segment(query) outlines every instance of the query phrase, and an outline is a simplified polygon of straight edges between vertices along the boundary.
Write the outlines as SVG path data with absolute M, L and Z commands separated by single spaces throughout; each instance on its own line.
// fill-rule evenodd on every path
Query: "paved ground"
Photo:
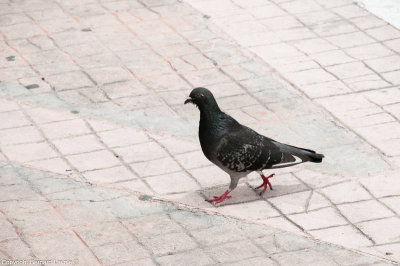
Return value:
M 400 261 L 400 181 L 399 177 L 400 157 L 400 89 L 400 31 L 347 0 L 323 1 L 185 1 L 89 1 L 78 2 L 60 1 L 2 1 L 0 9 L 0 45 L 2 53 L 0 68 L 0 160 L 62 176 L 72 184 L 88 184 L 108 191 L 138 192 L 176 202 L 296 233 L 296 240 L 301 234 L 362 251 L 395 261 Z M 197 138 L 198 110 L 192 106 L 184 106 L 183 101 L 194 86 L 206 86 L 214 92 L 222 108 L 241 122 L 277 140 L 314 149 L 327 155 L 324 163 L 319 165 L 305 165 L 277 171 L 273 180 L 274 190 L 260 197 L 253 188 L 262 181 L 255 175 L 251 175 L 232 193 L 233 197 L 220 207 L 211 206 L 203 199 L 224 192 L 230 179 L 205 159 L 200 150 Z M 72 204 L 78 204 L 82 194 L 77 194 Z M 22 177 L 34 179 L 37 172 Z M 4 212 L 9 222 L 13 220 L 11 214 Z M 112 204 L 110 209 L 123 208 Z M 92 250 L 87 257 L 96 256 Z M 153 255 L 153 262 L 161 263 Z M 63 186 L 56 181 L 54 186 Z

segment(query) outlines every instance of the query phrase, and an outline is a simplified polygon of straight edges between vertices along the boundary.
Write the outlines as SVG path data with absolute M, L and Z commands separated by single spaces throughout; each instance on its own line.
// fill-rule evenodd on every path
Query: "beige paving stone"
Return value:
M 179 172 L 168 174 L 167 172 L 161 175 L 157 176 L 146 177 L 146 181 L 157 193 L 162 194 L 175 193 L 187 191 L 196 190 L 200 188 L 197 184 L 189 175 L 184 172 Z M 151 171 L 152 174 L 161 174 L 161 172 L 156 173 Z M 173 170 L 175 169 L 171 169 L 171 171 Z
M 353 223 L 358 223 L 363 221 L 376 219 L 381 218 L 390 217 L 394 215 L 389 209 L 375 200 L 369 200 L 367 201 L 357 202 L 353 203 L 337 205 L 342 214 L 346 217 Z
M 334 208 L 324 208 L 324 209 L 313 211 L 306 213 L 289 215 L 288 217 L 296 223 L 306 230 L 311 230 L 323 228 L 327 227 L 343 225 L 347 224 L 346 220 L 341 217 Z
M 386 258 L 386 259 L 399 261 L 399 256 L 400 244 L 397 243 L 395 244 L 382 245 L 375 248 L 381 252 L 381 256 Z
M 379 198 L 389 196 L 395 196 L 399 195 L 399 191 L 395 189 L 399 186 L 400 181 L 396 178 L 396 173 L 392 174 L 387 174 L 377 175 L 363 179 L 360 179 L 360 183 L 366 187 L 375 197 Z
M 273 59 L 298 56 L 304 55 L 303 54 L 293 47 L 289 45 L 281 43 L 280 44 L 276 44 L 264 45 L 251 48 L 252 51 L 259 56 L 264 60 L 269 61 L 267 60 Z
M 65 138 L 79 135 L 91 133 L 89 128 L 86 125 L 83 120 L 79 119 L 73 119 L 75 120 L 70 120 L 51 123 L 44 124 L 40 125 L 40 127 L 47 138 L 52 139 Z
M 392 88 L 388 89 L 385 89 L 368 92 L 364 93 L 364 96 L 368 98 L 371 101 L 379 105 L 384 105 L 393 104 L 398 102 L 400 98 L 400 89 L 398 88 Z
M 209 166 L 193 169 L 188 170 L 191 175 L 204 187 L 210 187 L 218 185 L 227 184 L 229 184 L 230 180 L 230 178 L 228 174 L 227 174 L 216 166 L 215 165 L 211 165 Z
M 361 91 L 375 89 L 380 89 L 391 85 L 389 83 L 376 74 L 367 74 L 367 75 L 344 79 L 343 82 L 347 84 L 347 86 L 353 90 L 354 91 Z
M 398 53 L 400 52 L 400 38 L 398 39 L 391 40 L 384 42 L 384 44 Z
M 245 203 L 238 205 L 229 205 L 220 207 L 216 210 L 226 215 L 245 217 L 248 219 L 257 220 L 263 220 L 268 218 L 273 217 L 279 216 L 279 214 L 269 203 L 262 200 L 259 200 L 251 202 Z
M 370 29 L 365 31 L 365 32 L 373 37 L 379 41 L 383 41 L 393 39 L 400 38 L 400 33 L 397 29 L 390 25 L 383 25 L 385 26 Z
M 324 66 L 336 65 L 337 64 L 342 64 L 355 61 L 355 59 L 350 57 L 345 53 L 341 50 L 330 50 L 332 51 L 328 51 L 310 55 L 311 59 L 312 58 L 320 64 Z
M 171 137 L 159 140 L 160 143 L 172 154 L 178 154 L 187 152 L 199 149 L 199 145 L 197 141 L 193 141 L 172 136 Z
M 400 219 L 397 217 L 391 217 L 393 218 L 388 218 L 370 221 L 364 222 L 357 225 L 358 228 L 366 234 L 370 236 L 376 243 L 381 244 L 386 244 L 392 242 L 398 242 L 400 237 L 400 233 L 392 229 L 400 227 Z
M 337 265 L 332 258 L 327 257 L 327 256 L 320 252 L 314 250 L 308 249 L 304 249 L 306 250 L 295 251 L 288 253 L 284 253 L 276 254 L 272 256 L 272 259 L 276 260 L 279 264 L 284 265 L 308 265 L 312 264 L 317 265 Z
M 396 103 L 398 104 L 388 105 L 390 106 L 385 106 L 384 109 L 388 111 L 388 112 L 394 116 L 399 119 L 400 117 L 400 103 Z
M 361 6 L 353 4 L 354 5 L 347 5 L 335 8 L 332 9 L 333 12 L 345 18 L 350 19 L 356 17 L 360 17 L 371 14 L 366 10 L 361 7 Z
M 336 47 L 332 45 L 328 42 L 323 39 L 319 38 L 314 38 L 316 39 L 311 39 L 303 40 L 296 42 L 293 43 L 293 45 L 303 52 L 307 54 L 312 54 L 324 52 L 334 50 L 336 50 Z
M 6 112 L 0 113 L 0 120 L 4 122 L 0 125 L 0 129 L 17 127 L 25 126 L 29 126 L 31 124 L 29 121 L 21 111 L 9 111 L 11 112 Z
M 82 154 L 72 155 L 67 156 L 66 159 L 74 166 L 80 171 L 86 171 L 105 168 L 116 166 L 120 164 L 119 160 L 115 156 L 115 155 L 110 152 L 106 150 L 102 150 L 100 151 L 96 151 Z
M 0 133 L 0 144 L 3 146 L 8 145 L 25 143 L 34 142 L 38 142 L 44 140 L 43 136 L 40 133 L 35 127 L 31 126 L 27 127 L 22 127 L 9 129 L 1 130 Z
M 183 253 L 165 256 L 155 258 L 157 259 L 155 260 L 161 264 L 159 265 L 169 265 L 173 266 L 174 265 L 178 262 L 184 265 L 209 265 L 214 263 L 214 259 L 213 261 L 206 253 L 199 249 L 195 249 L 195 250 Z
M 0 98 L 0 112 L 5 112 L 10 111 L 19 110 L 19 108 L 18 104 L 10 100 L 2 98 Z
M 98 134 L 103 142 L 108 146 L 110 147 L 114 147 L 123 146 L 127 145 L 140 143 L 148 141 L 148 137 L 141 131 L 137 129 L 133 128 L 120 128 L 118 129 L 112 130 L 104 132 L 102 132 Z
M 68 173 L 67 171 L 71 168 L 66 162 L 66 161 L 60 158 L 53 158 L 51 159 L 47 159 L 35 161 L 25 163 L 29 166 L 47 171 L 53 172 L 55 173 L 64 174 Z
M 303 192 L 300 192 L 273 198 L 269 199 L 269 201 L 281 211 L 285 214 L 304 212 L 305 211 L 306 203 L 310 196 L 311 191 L 307 191 Z
M 85 135 L 83 136 L 73 137 L 71 138 L 54 140 L 53 143 L 60 152 L 65 155 L 83 153 L 83 152 L 87 152 L 104 149 L 104 147 L 98 140 L 96 136 L 92 135 Z
M 123 180 L 129 180 L 137 178 L 137 176 L 125 167 L 123 166 L 116 166 L 118 167 L 114 167 L 105 169 L 90 171 L 86 172 L 83 174 L 86 179 L 90 182 L 98 184 L 108 183 L 112 183 L 117 182 Z
M 159 256 L 164 255 L 170 255 L 179 252 L 192 249 L 197 247 L 197 245 L 189 236 L 184 233 L 171 233 L 169 234 L 159 235 L 146 238 L 142 238 L 142 243 L 155 254 Z
M 236 226 L 227 224 L 229 225 L 220 226 L 191 232 L 191 235 L 202 245 L 207 246 L 211 246 L 218 245 L 224 243 L 236 241 L 245 239 L 246 237 Z
M 149 187 L 149 186 L 139 179 L 134 179 L 136 180 L 124 181 L 119 181 L 115 183 L 113 183 L 109 185 L 110 187 L 123 189 L 125 190 L 138 192 L 150 195 L 154 194 L 154 193 Z
M 168 155 L 163 148 L 158 145 L 157 143 L 153 142 L 148 142 L 144 143 L 136 144 L 135 145 L 124 147 L 119 148 L 115 148 L 114 151 L 117 154 L 127 163 L 140 162 L 162 158 Z
M 202 151 L 196 151 L 192 152 L 176 155 L 175 158 L 185 169 L 190 169 L 202 167 L 206 166 L 211 165 L 211 163 L 204 155 Z
M 150 255 L 146 250 L 135 241 L 130 241 L 128 242 L 111 244 L 92 248 L 93 251 L 103 264 L 109 265 L 114 264 L 121 262 L 126 262 L 131 260 L 149 257 Z
M 333 17 L 332 19 L 324 18 L 322 19 L 322 23 L 315 22 L 311 22 L 311 29 L 318 34 L 322 36 L 335 36 L 343 34 L 353 33 L 358 31 L 358 29 L 353 25 L 346 20 L 337 18 L 338 17 Z M 338 44 L 332 43 L 336 46 Z M 323 16 L 326 13 L 322 13 Z M 342 37 L 343 41 L 344 37 Z
M 215 259 L 220 262 L 225 262 L 236 261 L 242 259 L 263 255 L 263 252 L 248 240 L 242 240 L 244 241 L 233 242 L 225 244 L 215 247 L 212 246 L 205 250 L 209 254 Z
M 366 64 L 370 66 L 373 69 L 378 72 L 386 72 L 400 69 L 400 56 L 398 55 L 393 55 L 391 56 L 383 57 L 366 61 Z
M 366 34 L 362 32 L 357 32 L 353 33 L 349 33 L 341 35 L 333 36 L 325 38 L 334 45 L 335 45 L 340 48 L 345 48 L 363 45 L 369 44 L 375 42 L 375 40 L 370 37 Z
M 392 72 L 385 73 L 381 76 L 387 80 L 389 81 L 387 82 L 390 82 L 395 85 L 399 85 L 400 84 L 400 80 L 399 75 L 400 71 L 394 71 Z
M 351 62 L 353 63 L 348 63 L 332 66 L 326 68 L 328 72 L 333 73 L 333 74 L 341 79 L 343 79 L 372 74 L 374 73 L 363 64 L 358 62 Z
M 57 153 L 53 150 L 51 146 L 45 142 L 39 143 L 21 144 L 1 147 L 3 152 L 10 160 L 21 162 L 26 162 L 36 160 L 52 158 L 57 156 Z
M 287 74 L 287 78 L 296 84 L 300 85 L 304 85 L 318 83 L 332 81 L 337 80 L 334 76 L 327 72 L 322 69 L 310 69 L 312 70 L 298 71 L 300 72 L 291 73 Z
M 309 97 L 314 98 L 325 97 L 335 95 L 343 94 L 352 92 L 346 84 L 341 81 L 340 81 L 334 80 L 336 81 L 331 81 L 322 83 L 303 85 L 301 86 L 301 90 L 305 92 Z
M 400 213 L 400 205 L 398 204 L 400 199 L 400 197 L 398 196 L 396 197 L 392 197 L 384 198 L 380 199 L 380 201 L 387 205 L 387 206 L 393 210 L 398 214 Z
M 320 190 L 323 194 L 327 196 L 334 204 L 338 204 L 342 203 L 351 202 L 370 199 L 371 197 L 366 190 L 354 182 L 347 182 L 343 183 L 326 187 Z
M 372 14 L 370 15 L 363 16 L 361 17 L 351 18 L 351 21 L 357 25 L 357 26 L 363 30 L 374 28 L 385 25 L 386 23 L 385 21 L 379 18 Z
M 375 43 L 368 45 L 364 45 L 361 50 L 360 47 L 350 48 L 344 50 L 346 53 L 352 57 L 356 58 L 360 60 L 366 60 L 374 58 L 378 58 L 393 55 L 394 53 L 380 43 Z
M 153 176 L 171 173 L 176 172 L 181 170 L 181 167 L 170 157 L 167 157 L 163 158 L 149 161 L 130 164 L 130 165 L 139 175 L 143 177 L 148 176 Z

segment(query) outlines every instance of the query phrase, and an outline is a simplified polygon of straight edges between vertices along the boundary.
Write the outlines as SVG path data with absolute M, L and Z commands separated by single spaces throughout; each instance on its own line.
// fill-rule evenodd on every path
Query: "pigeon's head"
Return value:
M 198 106 L 201 110 L 205 108 L 209 108 L 218 107 L 218 106 L 215 99 L 213 95 L 208 89 L 200 87 L 193 89 L 190 94 L 188 99 L 184 102 L 185 104 L 190 103 L 192 103 Z

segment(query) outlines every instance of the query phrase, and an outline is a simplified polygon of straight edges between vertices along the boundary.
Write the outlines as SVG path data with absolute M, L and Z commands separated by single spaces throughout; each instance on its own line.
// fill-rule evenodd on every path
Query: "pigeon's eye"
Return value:
M 196 95 L 195 93 L 195 98 L 199 98 L 203 95 L 199 93 L 198 93 Z

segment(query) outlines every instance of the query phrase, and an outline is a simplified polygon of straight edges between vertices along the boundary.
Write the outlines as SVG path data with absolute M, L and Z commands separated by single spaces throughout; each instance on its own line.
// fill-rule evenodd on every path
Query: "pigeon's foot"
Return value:
M 267 177 L 266 177 L 262 174 L 261 173 L 261 177 L 263 181 L 263 183 L 259 186 L 255 188 L 258 189 L 262 187 L 263 187 L 263 189 L 261 193 L 260 194 L 260 195 L 264 194 L 266 190 L 268 187 L 269 186 L 272 191 L 272 186 L 269 180 L 269 178 L 271 178 L 276 174 L 272 174 Z
M 214 199 L 209 199 L 205 201 L 207 201 L 211 203 L 211 202 L 215 202 L 217 204 L 223 202 L 227 197 L 228 199 L 232 197 L 227 195 L 232 191 L 228 190 L 225 193 L 218 197 L 216 196 L 214 196 Z

